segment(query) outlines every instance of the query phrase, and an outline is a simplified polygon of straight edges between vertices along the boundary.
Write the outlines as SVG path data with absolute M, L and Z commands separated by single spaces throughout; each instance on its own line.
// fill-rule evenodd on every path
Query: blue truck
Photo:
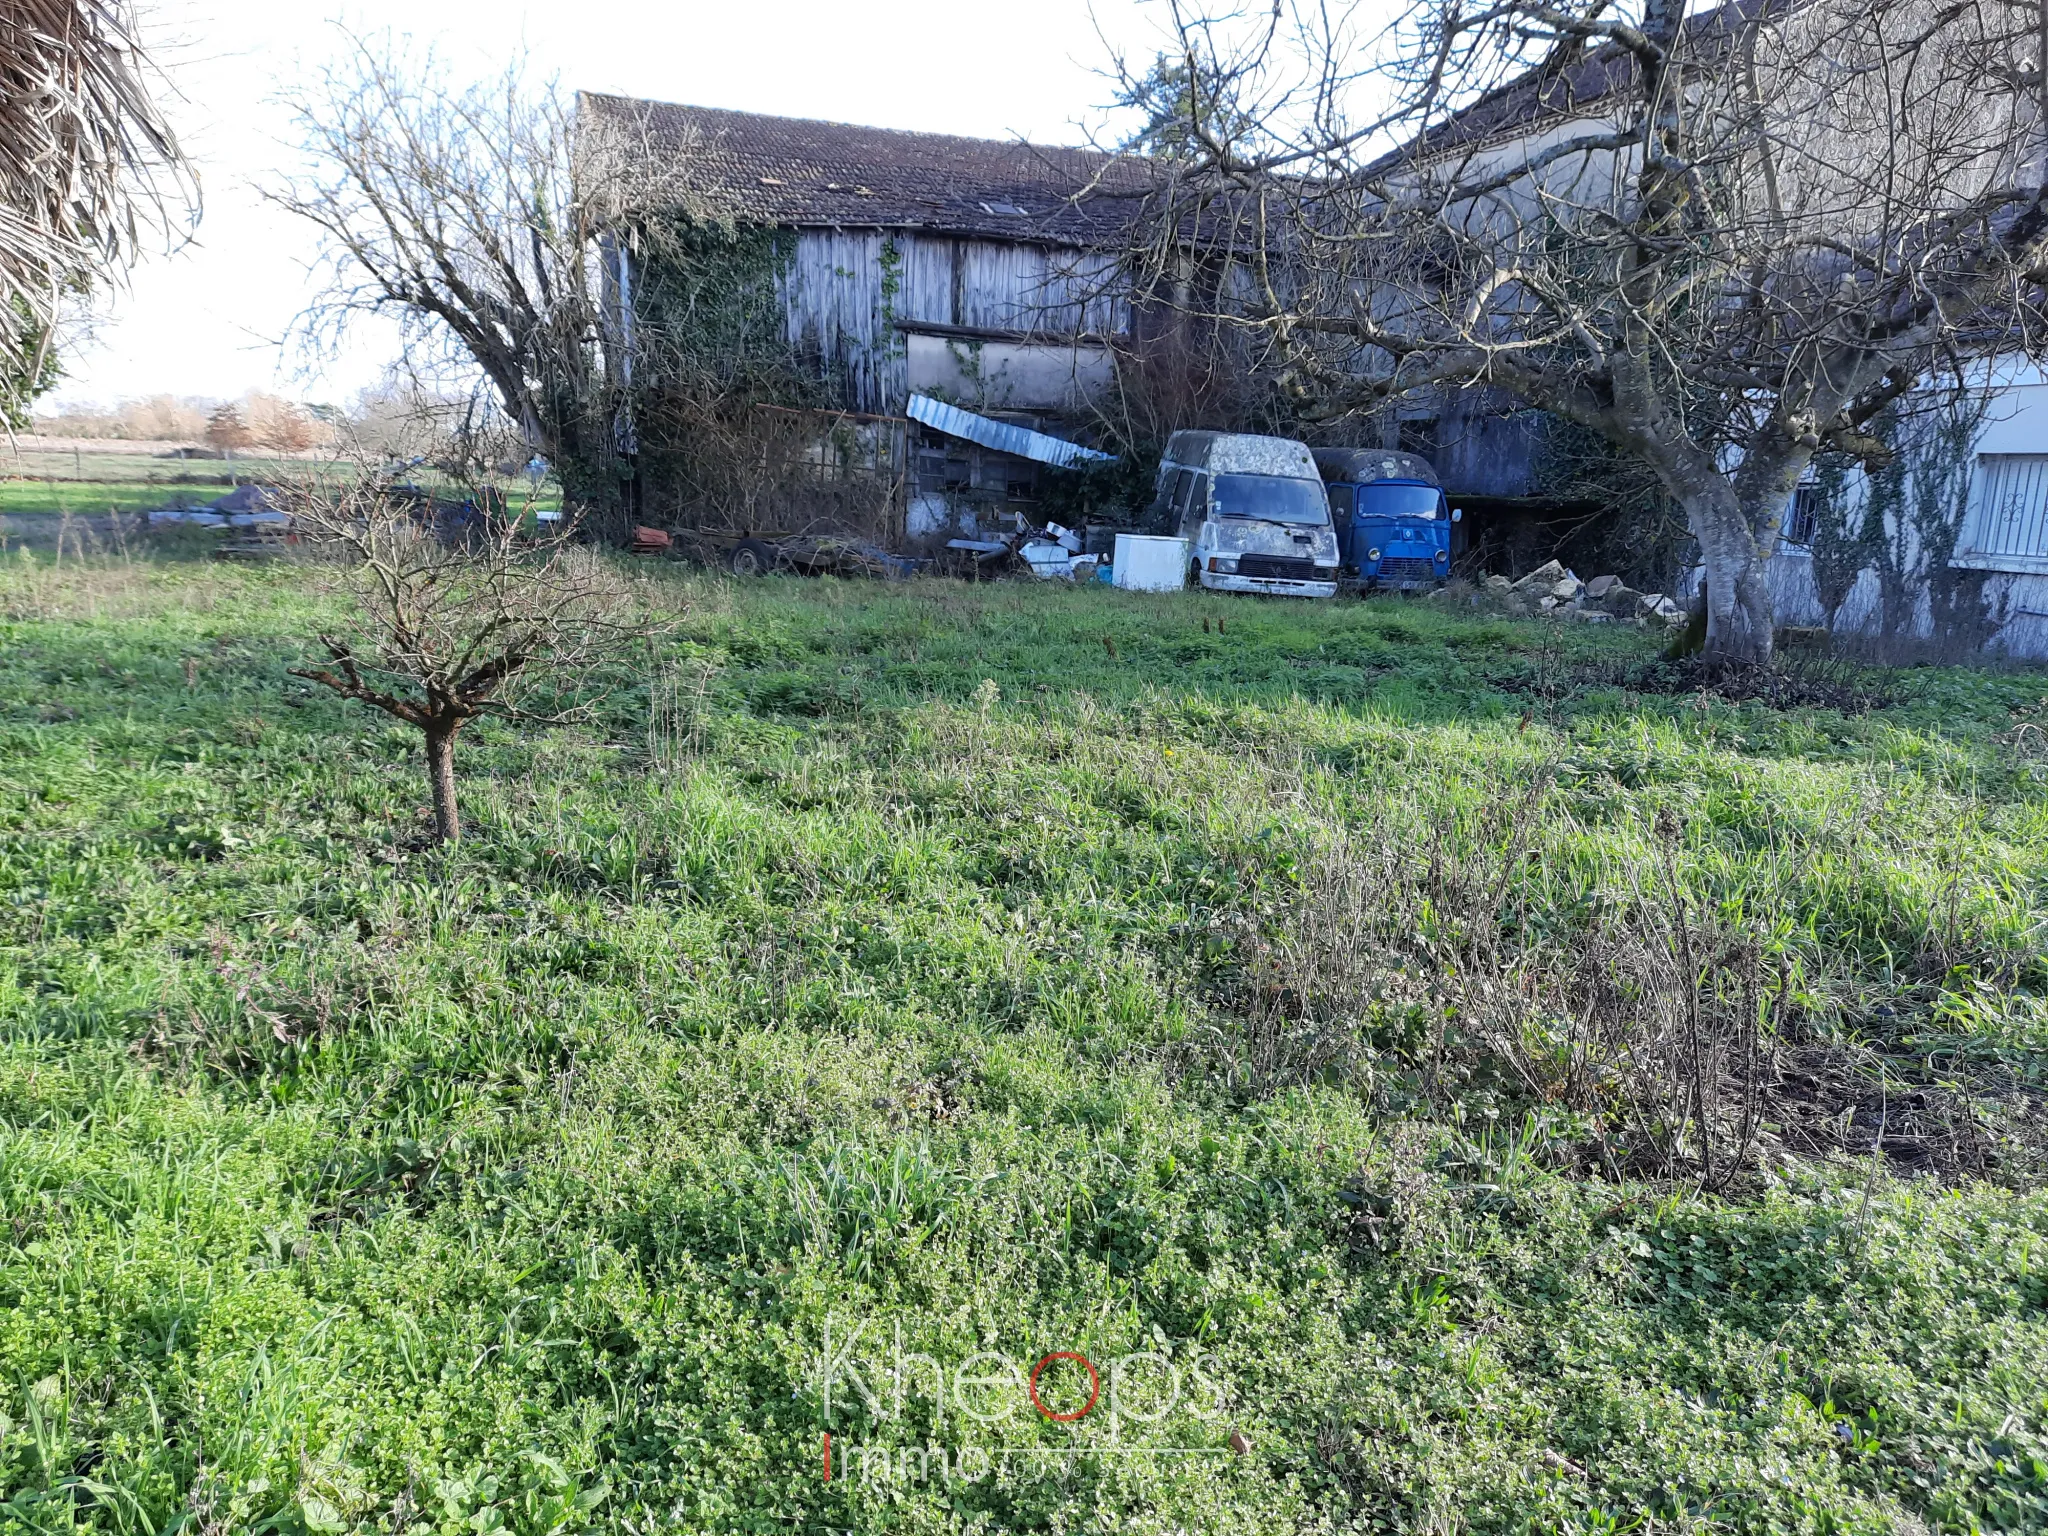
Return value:
M 1433 467 L 1418 454 L 1376 449 L 1315 449 L 1313 457 L 1324 484 L 1344 571 L 1361 586 L 1408 591 L 1436 585 L 1449 577 L 1452 525 L 1462 519 L 1461 510 L 1450 508 Z

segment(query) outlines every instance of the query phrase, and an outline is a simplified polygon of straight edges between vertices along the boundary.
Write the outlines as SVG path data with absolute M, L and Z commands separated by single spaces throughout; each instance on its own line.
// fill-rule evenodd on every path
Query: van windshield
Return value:
M 1277 476 L 1250 474 L 1222 474 L 1215 476 L 1212 503 L 1216 515 L 1292 524 L 1327 525 L 1330 517 L 1321 486 L 1316 482 Z
M 1414 483 L 1382 482 L 1365 485 L 1360 489 L 1358 508 L 1360 515 L 1386 517 L 1409 517 L 1431 519 L 1438 517 L 1441 493 L 1436 487 Z

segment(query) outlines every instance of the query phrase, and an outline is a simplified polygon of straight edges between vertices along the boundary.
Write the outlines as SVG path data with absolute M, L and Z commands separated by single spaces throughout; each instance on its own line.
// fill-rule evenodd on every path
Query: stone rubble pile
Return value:
M 1680 628 L 1687 622 L 1687 611 L 1667 594 L 1637 592 L 1614 575 L 1600 575 L 1586 582 L 1554 559 L 1514 581 L 1499 575 L 1489 576 L 1471 598 L 1474 605 L 1489 608 L 1505 616 L 1528 617 L 1549 614 L 1590 623 L 1634 623 Z

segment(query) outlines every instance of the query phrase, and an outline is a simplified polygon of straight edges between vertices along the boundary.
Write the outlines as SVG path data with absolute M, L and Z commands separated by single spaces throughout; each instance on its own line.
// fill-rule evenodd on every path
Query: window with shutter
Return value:
M 1954 567 L 2028 574 L 2048 574 L 2048 454 L 1994 454 L 1980 456 L 1972 500 L 1951 563 Z

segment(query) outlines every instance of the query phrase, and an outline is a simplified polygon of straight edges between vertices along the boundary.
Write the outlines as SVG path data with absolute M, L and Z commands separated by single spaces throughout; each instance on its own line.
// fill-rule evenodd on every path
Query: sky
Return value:
M 161 96 L 202 183 L 203 213 L 189 240 L 173 252 L 159 248 L 102 301 L 90 337 L 74 343 L 64 360 L 66 376 L 43 410 L 165 393 L 229 398 L 257 388 L 311 401 L 342 403 L 381 377 L 396 348 L 394 331 L 363 329 L 342 354 L 312 361 L 284 343 L 312 288 L 317 244 L 308 229 L 264 203 L 257 189 L 293 162 L 289 115 L 277 97 L 337 53 L 343 27 L 435 44 L 466 76 L 491 77 L 523 51 L 537 77 L 557 76 L 562 85 L 701 105 L 976 136 L 1077 143 L 1081 124 L 1100 123 L 1112 88 L 1103 74 L 1113 46 L 1145 59 L 1158 48 L 1163 7 L 1155 0 L 1049 0 L 999 5 L 983 0 L 579 0 L 527 6 L 522 0 L 363 0 L 344 6 L 289 0 L 145 0 L 144 39 L 162 74 Z

